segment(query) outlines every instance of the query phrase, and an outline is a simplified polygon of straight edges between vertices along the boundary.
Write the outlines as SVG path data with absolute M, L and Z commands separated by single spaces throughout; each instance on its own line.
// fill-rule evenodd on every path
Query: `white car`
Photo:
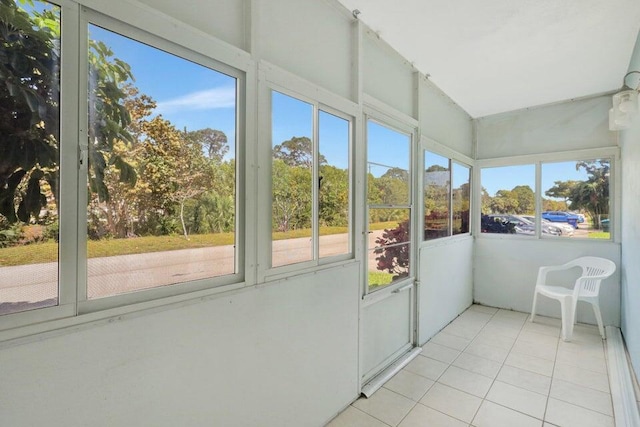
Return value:
M 575 230 L 569 223 L 557 222 L 552 222 L 547 220 L 543 218 L 540 222 L 546 227 L 552 227 L 558 230 L 558 235 L 567 236 L 573 236 Z M 533 223 L 535 223 L 535 216 L 522 216 Z

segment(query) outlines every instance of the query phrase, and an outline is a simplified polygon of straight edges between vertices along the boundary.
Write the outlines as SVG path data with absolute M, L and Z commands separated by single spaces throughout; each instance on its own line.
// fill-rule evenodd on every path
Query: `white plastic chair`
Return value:
M 559 300 L 561 305 L 562 325 L 562 337 L 564 341 L 570 341 L 572 337 L 577 301 L 587 302 L 592 305 L 602 338 L 605 339 L 605 335 L 602 318 L 599 306 L 599 291 L 602 280 L 612 275 L 616 269 L 616 265 L 610 260 L 597 257 L 581 257 L 559 266 L 544 266 L 539 269 L 535 290 L 530 321 L 534 321 L 538 294 Z M 582 267 L 582 275 L 575 281 L 574 288 L 546 285 L 547 273 L 554 271 L 568 270 L 575 267 Z

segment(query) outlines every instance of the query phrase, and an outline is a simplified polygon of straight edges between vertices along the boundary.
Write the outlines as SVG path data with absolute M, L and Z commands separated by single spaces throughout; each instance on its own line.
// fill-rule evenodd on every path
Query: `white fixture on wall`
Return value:
M 613 106 L 609 111 L 609 126 L 610 130 L 620 130 L 629 128 L 631 125 L 632 118 L 638 110 L 638 92 L 640 89 L 640 79 L 635 88 L 628 86 L 626 81 L 628 76 L 635 73 L 640 74 L 640 71 L 630 71 L 624 76 L 622 90 L 613 96 Z

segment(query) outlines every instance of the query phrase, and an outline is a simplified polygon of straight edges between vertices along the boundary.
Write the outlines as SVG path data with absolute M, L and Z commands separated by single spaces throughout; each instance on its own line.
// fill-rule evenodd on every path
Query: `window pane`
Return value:
M 469 233 L 470 191 L 470 168 L 466 166 L 453 162 L 453 172 L 452 170 L 453 179 L 452 202 L 453 220 L 452 229 L 453 235 L 465 233 Z
M 531 236 L 535 235 L 535 223 L 525 217 L 535 215 L 535 165 L 520 165 L 515 166 L 488 168 L 483 169 L 481 173 L 482 191 L 482 206 L 481 231 L 487 233 L 504 233 Z
M 88 298 L 97 298 L 143 289 L 232 274 L 235 270 L 235 197 L 236 79 L 96 26 L 89 25 L 89 203 L 87 208 L 88 222 Z
M 408 206 L 410 202 L 410 182 L 409 177 L 410 145 L 411 137 L 373 122 L 369 121 L 367 125 L 368 169 L 368 203 L 374 205 L 383 205 Z
M 451 172 L 449 166 L 449 159 L 427 151 L 424 152 L 424 165 L 425 169 L 424 178 L 424 210 L 425 220 L 424 240 L 429 240 L 449 236 L 450 208 L 450 182 Z
M 584 238 L 595 238 L 610 239 L 609 210 L 609 180 L 610 160 L 606 159 L 550 163 L 542 163 L 542 177 L 543 211 L 542 215 L 543 227 L 543 232 L 548 229 L 548 235 L 559 235 L 563 237 Z
M 394 209 L 385 208 L 381 209 L 369 209 L 368 261 L 368 281 L 370 290 L 384 286 L 409 275 L 411 233 L 410 228 L 410 209 Z
M 273 147 L 272 174 L 272 267 L 313 260 L 312 215 L 312 199 L 313 191 L 312 184 L 314 147 L 313 146 L 313 105 L 274 91 L 272 95 L 272 141 Z
M 0 133 L 2 140 L 0 147 L 0 315 L 58 304 L 58 270 L 59 154 L 59 131 L 60 9 L 45 2 L 35 0 L 32 5 L 13 2 L 2 2 L 6 13 L 1 14 L 3 63 L 0 90 Z
M 350 249 L 349 230 L 350 221 L 349 214 L 349 160 L 350 122 L 320 110 L 319 115 L 319 204 L 318 212 L 319 216 L 319 256 L 323 257 L 349 253 Z

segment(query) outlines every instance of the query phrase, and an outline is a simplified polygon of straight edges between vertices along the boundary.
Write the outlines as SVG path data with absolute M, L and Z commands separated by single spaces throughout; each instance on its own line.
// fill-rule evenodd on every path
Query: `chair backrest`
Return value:
M 602 280 L 602 276 L 609 277 L 616 271 L 616 265 L 608 259 L 588 256 L 575 259 L 569 263 L 575 266 L 582 268 L 582 275 L 576 282 L 576 286 L 580 285 L 578 296 L 598 296 L 601 282 Z M 589 279 L 589 277 L 601 277 L 598 279 Z

